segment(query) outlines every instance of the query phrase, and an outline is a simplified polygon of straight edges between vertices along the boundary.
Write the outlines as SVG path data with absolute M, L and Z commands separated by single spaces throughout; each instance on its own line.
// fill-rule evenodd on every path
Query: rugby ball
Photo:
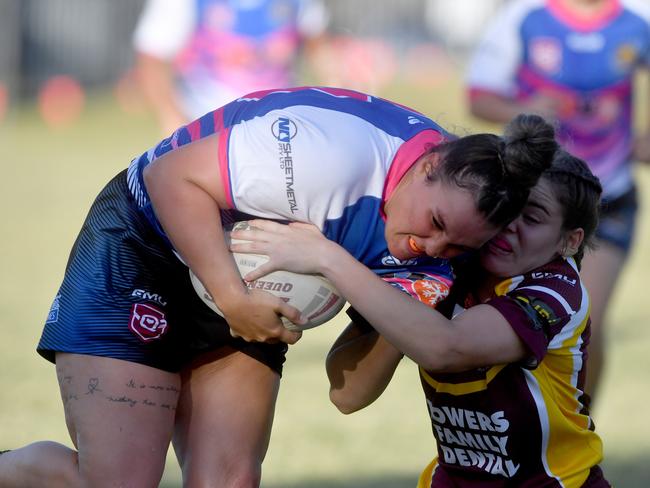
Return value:
M 279 270 L 271 273 L 255 281 L 245 283 L 248 288 L 266 291 L 285 300 L 288 304 L 301 311 L 302 315 L 309 321 L 300 327 L 281 316 L 282 322 L 287 329 L 297 331 L 308 329 L 321 325 L 334 317 L 343 308 L 345 301 L 330 281 L 320 275 L 295 273 Z M 268 257 L 256 254 L 231 253 L 242 277 L 262 264 L 268 261 Z M 190 270 L 190 278 L 195 291 L 204 303 L 219 315 L 223 316 L 210 294 L 195 274 Z M 234 223 L 233 230 L 246 230 L 252 228 L 247 221 Z M 226 232 L 226 240 L 230 242 L 229 232 Z

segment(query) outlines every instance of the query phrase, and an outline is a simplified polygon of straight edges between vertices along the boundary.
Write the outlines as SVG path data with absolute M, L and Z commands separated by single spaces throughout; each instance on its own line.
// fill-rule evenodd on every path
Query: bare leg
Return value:
M 180 384 L 180 376 L 142 365 L 114 359 L 80 355 L 58 353 L 57 358 L 57 373 L 69 432 L 77 452 L 56 443 L 37 443 L 0 456 L 0 485 L 4 488 L 55 487 L 59 486 L 91 488 L 116 487 L 157 487 L 162 476 L 167 449 L 171 438 Z
M 205 487 L 244 488 L 258 487 L 261 479 L 261 465 L 268 447 L 280 379 L 279 375 L 261 363 L 239 352 L 223 348 L 216 353 L 203 357 L 183 374 L 183 384 L 174 436 L 174 447 L 182 468 L 185 488 Z
M 585 390 L 594 400 L 597 393 L 598 387 L 605 364 L 605 351 L 607 336 L 605 329 L 606 312 L 621 270 L 625 261 L 625 255 L 620 249 L 600 241 L 599 248 L 586 254 L 582 266 L 581 277 L 590 295 L 591 307 L 591 341 L 588 348 L 587 376 Z
M 27 488 L 44 486 L 44 480 L 47 480 L 47 486 L 53 488 L 72 488 L 80 486 L 77 462 L 77 452 L 61 444 L 47 441 L 42 441 L 31 444 L 22 448 L 13 450 L 0 455 L 0 486 L 8 488 L 13 487 L 20 487 Z

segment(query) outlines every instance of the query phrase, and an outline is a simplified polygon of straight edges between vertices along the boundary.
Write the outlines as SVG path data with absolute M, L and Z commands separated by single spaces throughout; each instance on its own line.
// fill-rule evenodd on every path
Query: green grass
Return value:
M 53 439 L 69 445 L 53 367 L 34 352 L 50 302 L 59 285 L 70 248 L 91 201 L 106 181 L 138 154 L 158 140 L 157 130 L 150 117 L 122 114 L 109 97 L 97 97 L 91 100 L 81 120 L 67 129 L 48 131 L 30 105 L 17 110 L 0 127 L 0 203 L 2 238 L 0 264 L 0 449 L 15 447 L 40 439 Z M 404 361 L 384 396 L 364 411 L 347 417 L 338 413 L 328 402 L 323 362 L 327 349 L 345 322 L 341 319 L 309 332 L 289 351 L 269 453 L 264 466 L 265 488 L 341 488 L 346 487 L 413 488 L 420 470 L 436 452 L 414 363 Z M 650 331 L 646 326 L 650 313 L 642 293 L 644 272 L 650 268 L 650 211 L 647 198 L 643 198 L 642 220 L 637 245 L 626 268 L 611 313 L 609 364 L 595 416 L 606 450 L 605 470 L 612 483 L 623 488 L 650 487 L 650 470 L 647 463 L 650 444 L 644 406 L 650 400 L 646 372 L 650 370 Z M 485 128 L 466 116 L 460 86 L 450 80 L 429 91 L 416 87 L 391 87 L 382 95 L 421 110 L 457 133 Z M 180 486 L 179 471 L 171 455 L 162 485 L 166 488 Z M 642 198 L 650 187 L 650 174 L 645 168 L 640 173 Z

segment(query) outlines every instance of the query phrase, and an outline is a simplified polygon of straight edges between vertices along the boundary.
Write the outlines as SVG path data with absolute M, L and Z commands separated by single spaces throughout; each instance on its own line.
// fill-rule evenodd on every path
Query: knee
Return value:
M 47 480 L 47 487 L 75 488 L 83 486 L 79 475 L 77 452 L 61 444 L 50 441 L 39 441 L 9 452 L 3 456 L 10 466 L 8 478 L 0 476 L 4 486 L 20 486 L 25 487 L 42 486 L 43 480 Z
M 49 486 L 74 487 L 81 487 L 81 479 L 79 475 L 78 452 L 58 443 L 49 441 L 43 441 L 31 445 L 36 447 L 35 450 L 46 454 L 38 457 L 38 459 L 48 459 L 47 465 Z

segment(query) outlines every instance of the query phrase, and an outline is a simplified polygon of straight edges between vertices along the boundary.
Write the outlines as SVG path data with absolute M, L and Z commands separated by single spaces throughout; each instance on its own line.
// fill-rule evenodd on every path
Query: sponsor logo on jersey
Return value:
M 567 46 L 575 52 L 594 53 L 601 51 L 605 46 L 605 39 L 602 33 L 596 32 L 588 33 L 574 32 L 567 35 Z
M 408 123 L 411 125 L 419 124 L 423 124 L 424 122 L 416 117 L 412 116 L 409 116 L 408 119 Z
M 149 291 L 141 289 L 133 289 L 131 296 L 140 298 L 146 300 L 155 302 L 163 306 L 167 306 L 167 301 L 162 297 L 158 294 L 149 292 Z
M 417 264 L 417 258 L 412 258 L 404 260 L 401 260 L 391 255 L 383 257 L 381 261 L 383 265 L 388 266 L 411 266 Z
M 560 71 L 563 56 L 562 47 L 557 39 L 541 37 L 533 40 L 530 44 L 529 51 L 529 55 L 532 63 L 536 68 L 545 73 L 554 74 Z
M 546 279 L 551 278 L 558 279 L 572 286 L 576 285 L 577 281 L 576 279 L 572 279 L 563 274 L 558 273 L 544 272 L 532 272 L 531 275 L 533 279 Z
M 60 306 L 60 302 L 61 294 L 56 295 L 47 316 L 46 323 L 54 323 L 58 321 L 58 318 Z
M 285 188 L 285 192 L 290 211 L 294 215 L 298 210 L 298 208 L 294 186 L 294 172 L 293 149 L 291 143 L 297 132 L 297 128 L 294 122 L 285 117 L 280 117 L 272 124 L 271 131 L 274 137 L 278 140 L 279 160 L 279 168 L 284 172 Z
M 129 327 L 131 331 L 143 341 L 148 342 L 160 338 L 168 330 L 168 324 L 164 312 L 151 305 L 142 303 L 137 303 L 132 306 Z
M 279 117 L 272 125 L 271 130 L 273 135 L 278 141 L 287 143 L 291 141 L 295 137 L 297 133 L 297 127 L 295 123 L 290 119 L 286 117 Z

